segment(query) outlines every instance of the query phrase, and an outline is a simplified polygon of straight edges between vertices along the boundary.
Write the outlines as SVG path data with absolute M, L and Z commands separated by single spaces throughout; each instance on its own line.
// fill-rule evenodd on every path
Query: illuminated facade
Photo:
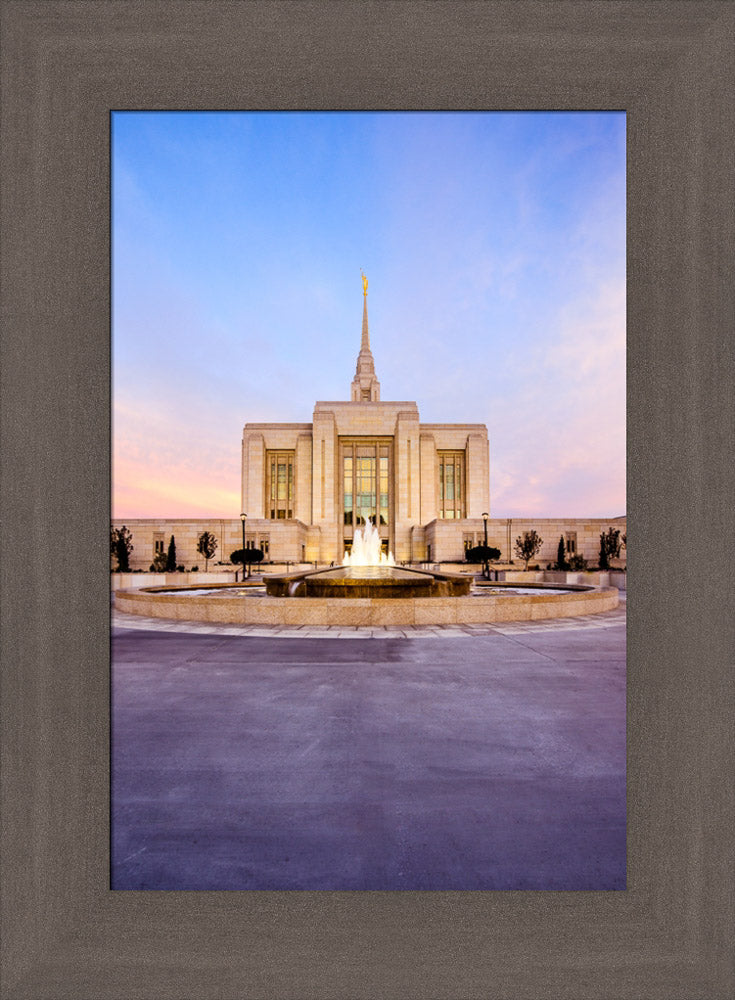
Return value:
M 355 530 L 369 520 L 378 527 L 384 551 L 391 550 L 397 563 L 460 563 L 467 549 L 485 541 L 484 513 L 490 515 L 488 434 L 485 424 L 422 424 L 415 401 L 382 401 L 369 340 L 366 282 L 365 278 L 361 343 L 349 401 L 316 402 L 310 423 L 247 423 L 242 432 L 241 512 L 246 514 L 245 545 L 263 550 L 265 563 L 341 563 L 345 551 L 350 551 Z M 126 525 L 133 535 L 132 569 L 148 569 L 157 553 L 166 552 L 172 535 L 176 538 L 177 564 L 204 569 L 204 560 L 197 550 L 197 540 L 204 530 L 216 535 L 219 547 L 208 568 L 216 569 L 229 562 L 229 553 L 242 547 L 242 522 L 237 515 L 230 519 L 117 519 L 112 526 Z M 488 518 L 487 542 L 500 550 L 503 562 L 515 559 L 514 542 L 524 531 L 537 530 L 544 542 L 534 561 L 543 567 L 556 561 L 559 539 L 564 539 L 567 556 L 582 555 L 594 566 L 599 554 L 599 534 L 612 525 L 625 534 L 625 519 Z
M 382 401 L 369 340 L 366 284 L 365 280 L 361 343 L 349 401 L 315 403 L 311 424 L 251 423 L 244 426 L 242 445 L 242 506 L 254 544 L 267 533 L 270 553 L 278 537 L 278 560 L 340 562 L 344 552 L 350 550 L 355 529 L 369 520 L 379 528 L 384 550 L 391 550 L 398 562 L 437 559 L 436 522 L 441 522 L 443 546 L 454 538 L 453 553 L 446 558 L 461 558 L 467 538 L 483 529 L 482 513 L 489 513 L 489 460 L 487 427 L 483 424 L 421 424 L 417 404 L 409 401 Z M 287 522 L 297 531 L 285 532 Z

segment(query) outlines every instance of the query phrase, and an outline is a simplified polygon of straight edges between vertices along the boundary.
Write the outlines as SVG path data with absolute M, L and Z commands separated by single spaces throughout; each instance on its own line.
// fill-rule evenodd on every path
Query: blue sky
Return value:
M 347 400 L 359 348 L 362 311 L 361 268 L 368 275 L 370 335 L 383 400 L 416 400 L 424 422 L 486 422 L 490 438 L 492 517 L 612 517 L 625 513 L 625 116 L 621 113 L 117 113 L 113 114 L 113 514 L 117 517 L 237 517 L 239 513 L 240 441 L 244 422 L 310 420 L 315 400 Z

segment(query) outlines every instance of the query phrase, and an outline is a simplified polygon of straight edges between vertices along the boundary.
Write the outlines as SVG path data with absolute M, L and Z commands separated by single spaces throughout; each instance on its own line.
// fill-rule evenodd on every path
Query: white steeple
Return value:
M 351 387 L 351 402 L 376 402 L 380 400 L 380 384 L 376 377 L 373 357 L 370 349 L 367 308 L 367 296 L 368 280 L 364 274 L 362 276 L 364 301 L 362 325 L 361 345 L 357 360 L 356 371 Z

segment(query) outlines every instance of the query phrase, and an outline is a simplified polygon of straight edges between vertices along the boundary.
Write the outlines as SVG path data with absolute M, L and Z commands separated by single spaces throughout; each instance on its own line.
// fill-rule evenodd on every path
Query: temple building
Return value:
M 461 559 L 465 542 L 483 528 L 482 513 L 490 513 L 488 431 L 484 424 L 422 424 L 416 401 L 382 401 L 369 340 L 367 278 L 363 278 L 363 308 L 361 341 L 349 401 L 316 401 L 311 423 L 249 423 L 244 426 L 242 445 L 242 509 L 247 515 L 248 530 L 259 539 L 267 534 L 270 551 L 277 547 L 282 559 L 338 563 L 351 547 L 354 530 L 369 521 L 378 526 L 384 550 L 391 551 L 398 562 L 433 560 L 441 551 Z
M 485 541 L 500 550 L 503 562 L 515 560 L 514 539 L 525 531 L 536 530 L 545 543 L 533 561 L 543 567 L 556 560 L 560 536 L 569 556 L 579 554 L 596 565 L 600 534 L 612 525 L 625 534 L 625 519 L 493 519 L 490 503 L 488 430 L 484 424 L 422 424 L 416 401 L 383 401 L 370 345 L 366 279 L 363 275 L 363 304 L 361 340 L 349 401 L 316 401 L 310 423 L 246 423 L 242 435 L 241 514 L 245 515 L 245 545 L 263 550 L 265 564 L 304 563 L 339 564 L 350 549 L 355 530 L 369 521 L 378 527 L 383 549 L 392 553 L 397 563 L 462 563 L 466 550 Z M 131 568 L 148 570 L 156 554 L 166 551 L 172 534 L 175 538 L 178 565 L 204 567 L 204 558 L 197 552 L 197 540 L 204 530 L 216 535 L 218 551 L 209 564 L 211 570 L 229 563 L 229 553 L 242 547 L 243 525 L 240 515 L 229 519 L 115 519 L 113 527 L 125 525 L 132 533 Z

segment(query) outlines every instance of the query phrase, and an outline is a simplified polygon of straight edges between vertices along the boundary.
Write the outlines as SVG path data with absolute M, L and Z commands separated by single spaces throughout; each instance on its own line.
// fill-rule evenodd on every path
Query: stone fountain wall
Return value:
M 441 598 L 353 599 L 328 598 L 226 597 L 187 596 L 185 591 L 164 594 L 149 590 L 116 592 L 116 607 L 123 612 L 166 619 L 247 625 L 320 625 L 339 626 L 462 624 L 476 624 L 522 620 L 538 620 L 592 614 L 615 609 L 618 604 L 618 591 L 615 587 L 602 589 L 573 591 L 565 594 L 497 596 L 492 598 L 466 597 Z

